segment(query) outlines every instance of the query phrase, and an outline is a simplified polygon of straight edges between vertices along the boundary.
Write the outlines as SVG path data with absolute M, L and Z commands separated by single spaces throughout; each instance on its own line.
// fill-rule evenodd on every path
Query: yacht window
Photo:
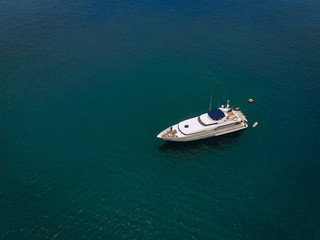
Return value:
M 202 122 L 199 116 L 198 119 L 198 120 L 201 125 L 206 126 L 208 126 Z
M 187 128 L 190 126 L 188 125 L 183 126 L 186 128 Z
M 230 127 L 236 124 L 226 124 L 228 125 L 221 126 L 216 128 L 216 130 Z
M 218 124 L 218 122 L 216 122 L 209 124 L 205 124 L 201 119 L 199 115 L 198 120 L 198 122 L 202 125 L 204 126 L 208 126 Z

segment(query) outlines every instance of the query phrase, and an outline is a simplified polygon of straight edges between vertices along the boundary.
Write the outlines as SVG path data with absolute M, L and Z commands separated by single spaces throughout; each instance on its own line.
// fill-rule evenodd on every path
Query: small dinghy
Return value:
M 253 125 L 253 127 L 256 127 L 258 124 L 258 122 L 255 122 Z

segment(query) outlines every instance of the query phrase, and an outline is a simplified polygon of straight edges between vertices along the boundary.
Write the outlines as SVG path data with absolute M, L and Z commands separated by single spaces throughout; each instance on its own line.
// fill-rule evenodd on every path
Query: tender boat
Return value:
M 225 108 L 223 104 L 220 108 L 215 109 L 196 117 L 185 120 L 166 129 L 159 133 L 157 137 L 164 140 L 169 141 L 173 141 L 182 142 L 198 140 L 202 139 L 221 135 L 241 130 L 248 128 L 247 120 L 243 113 L 239 110 L 230 109 L 229 100 Z

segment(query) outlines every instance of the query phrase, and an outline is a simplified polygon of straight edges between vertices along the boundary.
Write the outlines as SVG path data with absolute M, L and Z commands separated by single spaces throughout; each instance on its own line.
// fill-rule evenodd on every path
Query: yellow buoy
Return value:
M 249 103 L 253 103 L 253 99 L 249 99 L 248 101 Z

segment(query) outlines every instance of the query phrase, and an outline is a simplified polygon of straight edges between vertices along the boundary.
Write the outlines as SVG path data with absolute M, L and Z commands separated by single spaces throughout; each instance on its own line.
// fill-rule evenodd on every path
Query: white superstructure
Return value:
M 226 107 L 222 105 L 219 109 L 212 110 L 197 117 L 191 118 L 183 121 L 170 127 L 159 133 L 157 137 L 169 141 L 190 141 L 202 139 L 225 134 L 248 128 L 247 120 L 241 111 L 230 108 L 228 103 Z

